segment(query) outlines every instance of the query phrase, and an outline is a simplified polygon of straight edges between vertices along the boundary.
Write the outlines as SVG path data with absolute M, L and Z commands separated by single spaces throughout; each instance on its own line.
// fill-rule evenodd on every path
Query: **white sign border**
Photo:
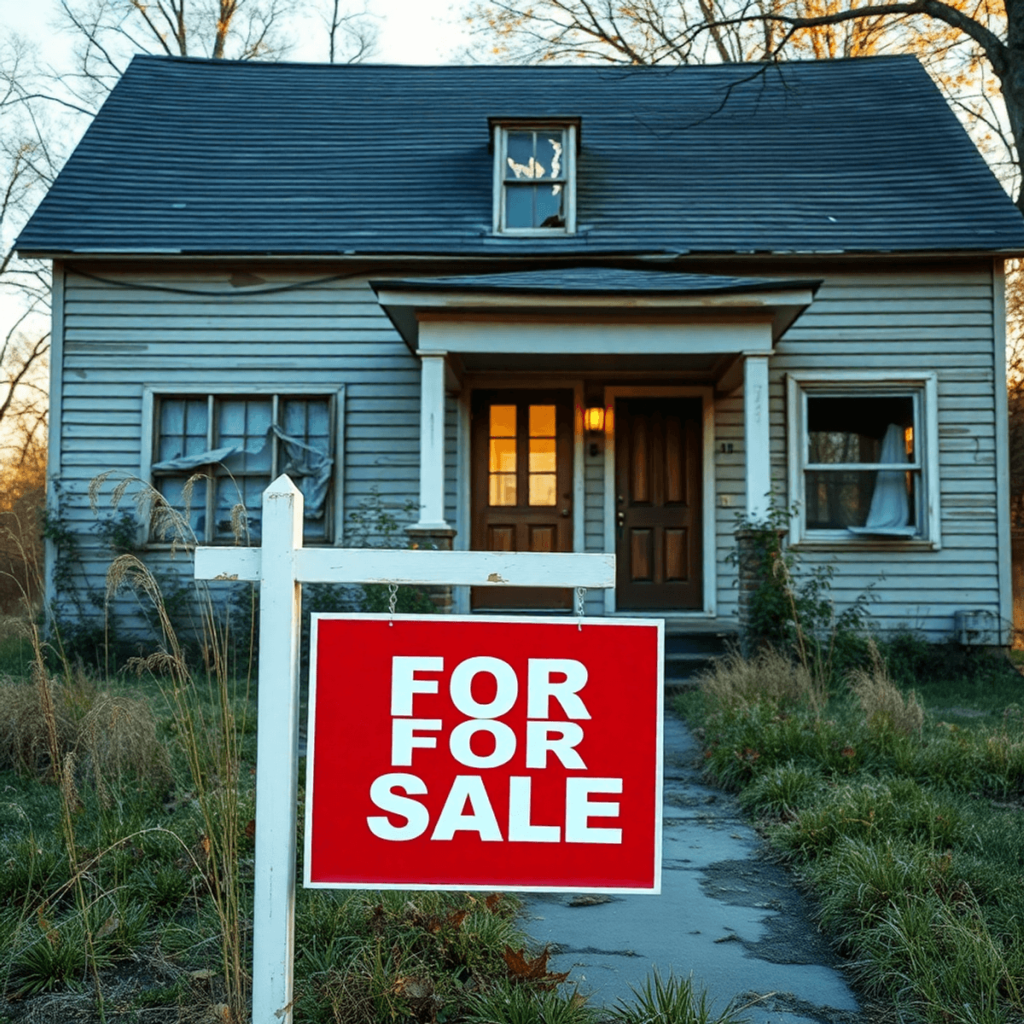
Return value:
M 552 892 L 657 895 L 661 893 L 662 869 L 664 761 L 664 619 L 631 618 L 627 619 L 595 616 L 577 617 L 568 615 L 546 616 L 420 615 L 378 613 L 323 613 L 311 613 L 309 676 L 306 746 L 306 771 L 303 848 L 303 887 L 309 889 L 416 891 Z M 396 622 L 528 623 L 534 625 L 582 626 L 595 625 L 622 627 L 654 627 L 657 631 L 657 698 L 654 857 L 653 887 L 540 886 L 491 884 L 375 883 L 371 885 L 345 882 L 311 882 L 311 861 L 318 629 L 320 620 L 390 620 Z

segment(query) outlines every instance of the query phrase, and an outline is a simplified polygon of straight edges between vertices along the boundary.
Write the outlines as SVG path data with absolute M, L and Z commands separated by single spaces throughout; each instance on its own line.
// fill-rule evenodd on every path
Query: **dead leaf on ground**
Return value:
M 547 966 L 550 954 L 550 949 L 546 946 L 537 957 L 531 959 L 527 957 L 524 949 L 516 950 L 506 944 L 503 953 L 509 976 L 515 982 L 530 982 L 542 990 L 552 990 L 567 979 L 569 972 L 549 972 Z

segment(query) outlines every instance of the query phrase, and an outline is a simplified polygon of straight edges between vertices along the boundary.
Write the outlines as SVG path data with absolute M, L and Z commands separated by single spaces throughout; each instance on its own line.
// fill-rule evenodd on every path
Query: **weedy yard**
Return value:
M 51 655 L 49 669 L 37 656 L 46 653 L 30 623 L 7 621 L 0 645 L 0 848 L 0 1020 L 3 1024 L 85 1022 L 242 1022 L 248 1017 L 254 835 L 255 702 L 247 682 L 228 676 L 216 660 L 194 673 L 172 641 L 160 655 L 134 660 L 122 674 L 97 679 Z M 690 979 L 653 977 L 635 1001 L 599 1014 L 547 967 L 547 951 L 532 949 L 515 921 L 519 902 L 510 895 L 425 892 L 336 892 L 300 889 L 296 895 L 296 1022 L 354 1024 L 441 1022 L 472 1024 L 588 1024 L 599 1021 L 647 1022 L 653 1012 L 679 1024 L 738 1020 L 734 1011 L 715 1013 Z
M 945 651 L 905 637 L 869 650 L 867 661 L 826 686 L 822 675 L 769 649 L 749 663 L 734 657 L 720 664 L 698 691 L 678 697 L 677 708 L 700 732 L 709 776 L 738 793 L 744 809 L 760 820 L 772 848 L 808 883 L 816 898 L 821 926 L 843 952 L 863 993 L 894 1005 L 901 1019 L 950 1024 L 1020 1024 L 1024 1017 L 1024 681 L 1006 662 L 980 653 L 973 658 L 951 646 Z

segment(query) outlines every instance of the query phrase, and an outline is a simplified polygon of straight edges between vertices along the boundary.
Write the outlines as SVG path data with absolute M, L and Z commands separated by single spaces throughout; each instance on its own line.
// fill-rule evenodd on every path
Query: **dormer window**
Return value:
M 576 125 L 562 123 L 506 123 L 496 125 L 495 154 L 494 224 L 496 233 L 516 235 L 569 234 L 575 232 L 575 179 Z

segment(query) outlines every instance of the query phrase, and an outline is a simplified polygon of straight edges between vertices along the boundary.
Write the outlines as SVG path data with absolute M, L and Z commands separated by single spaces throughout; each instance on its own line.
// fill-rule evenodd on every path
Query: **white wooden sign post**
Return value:
M 281 475 L 263 494 L 261 548 L 196 548 L 195 575 L 197 579 L 260 582 L 260 602 L 256 795 L 255 892 L 253 927 L 253 1024 L 290 1024 L 292 1020 L 297 821 L 300 599 L 301 583 L 386 583 L 391 584 L 608 588 L 614 586 L 614 554 L 466 552 L 363 549 L 302 549 L 303 496 L 290 479 Z

